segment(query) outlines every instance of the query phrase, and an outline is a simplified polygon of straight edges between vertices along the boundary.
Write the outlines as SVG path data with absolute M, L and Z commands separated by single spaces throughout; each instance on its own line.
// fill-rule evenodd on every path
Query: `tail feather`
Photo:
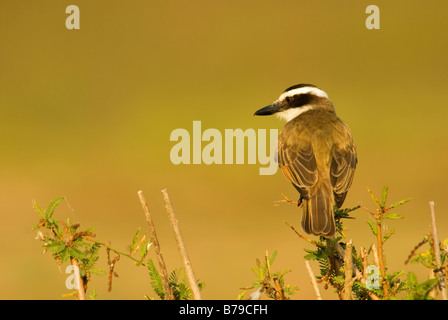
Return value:
M 326 188 L 321 187 L 308 199 L 303 199 L 303 208 L 302 227 L 308 234 L 321 235 L 327 237 L 331 237 L 335 235 L 336 229 L 333 209 L 334 201 L 331 193 L 327 192 Z

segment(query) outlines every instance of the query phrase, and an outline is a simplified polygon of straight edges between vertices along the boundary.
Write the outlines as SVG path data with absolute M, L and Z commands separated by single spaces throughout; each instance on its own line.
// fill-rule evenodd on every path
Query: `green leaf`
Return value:
M 437 278 L 427 280 L 419 284 L 417 278 L 415 274 L 410 271 L 406 280 L 406 284 L 408 287 L 409 292 L 405 299 L 408 300 L 423 300 L 434 299 L 428 295 L 430 292 L 438 282 Z
M 136 246 L 138 241 L 139 235 L 141 231 L 141 228 L 139 227 L 136 232 L 133 238 L 133 241 L 130 249 L 130 253 L 132 253 Z
M 35 210 L 39 215 L 42 219 L 45 219 L 46 218 L 45 211 L 38 205 L 36 201 L 33 200 L 33 207 Z
M 387 240 L 394 234 L 395 230 L 393 228 L 390 232 L 386 233 L 383 237 L 383 243 Z
M 252 270 L 255 274 L 260 280 L 263 280 L 264 277 L 263 268 L 256 267 L 252 267 Z
M 97 295 L 96 288 L 93 288 L 92 292 L 90 293 L 89 298 L 91 300 L 95 300 L 95 299 Z
M 382 198 L 382 206 L 384 209 L 386 202 L 387 198 L 388 188 L 389 187 L 385 186 L 383 187 Z
M 90 273 L 95 275 L 102 276 L 106 274 L 107 274 L 107 272 L 103 270 L 94 268 L 91 268 L 87 269 Z
M 143 242 L 139 251 L 139 254 L 142 259 L 144 259 L 148 253 L 149 252 L 148 248 L 148 244 L 145 240 L 145 242 Z
M 404 204 L 410 201 L 411 200 L 413 199 L 411 198 L 410 198 L 397 202 L 394 204 L 390 206 L 389 205 L 389 209 L 392 209 L 399 206 Z
M 69 252 L 66 248 L 66 250 L 63 250 L 62 253 L 61 251 L 59 255 L 60 257 L 62 262 L 67 262 L 69 260 L 70 256 Z
M 247 292 L 248 291 L 246 291 L 242 292 L 239 296 L 238 294 L 237 300 L 243 300 L 245 295 Z
M 51 200 L 47 207 L 45 211 L 45 218 L 47 219 L 51 218 L 55 210 L 59 203 L 61 203 L 65 198 L 61 196 L 60 196 L 56 198 L 52 200 Z
M 417 285 L 418 283 L 417 277 L 416 277 L 415 273 L 411 272 L 409 272 L 407 277 L 406 282 L 408 286 L 413 287 Z
M 318 258 L 316 254 L 313 252 L 310 253 L 304 256 L 304 259 L 311 260 L 316 260 Z
M 68 249 L 70 256 L 78 260 L 88 259 L 86 258 L 88 258 L 86 254 L 79 250 L 78 248 L 74 247 L 69 247 Z
M 66 247 L 65 243 L 61 242 L 53 241 L 52 242 L 45 244 L 43 247 L 49 250 L 54 254 L 57 254 L 61 252 L 66 249 Z
M 150 284 L 156 294 L 163 300 L 165 297 L 164 286 L 163 288 L 162 280 L 152 260 L 153 259 L 148 259 L 147 267 L 149 271 L 149 273 L 151 280 Z
M 369 225 L 371 229 L 371 230 L 375 236 L 377 236 L 377 232 L 376 225 L 375 223 L 369 220 L 367 222 Z
M 383 208 L 381 203 L 380 202 L 375 196 L 372 191 L 368 188 L 367 190 L 369 194 L 372 199 L 377 205 L 381 210 Z
M 269 259 L 269 265 L 272 265 L 274 262 L 278 252 L 277 251 L 276 249 L 272 254 Z
M 95 231 L 95 227 L 92 227 L 86 230 L 84 231 L 88 233 L 93 233 Z
M 387 213 L 389 214 L 385 214 L 384 217 L 384 218 L 391 219 L 402 219 L 403 217 L 403 216 L 398 214 L 392 213 Z

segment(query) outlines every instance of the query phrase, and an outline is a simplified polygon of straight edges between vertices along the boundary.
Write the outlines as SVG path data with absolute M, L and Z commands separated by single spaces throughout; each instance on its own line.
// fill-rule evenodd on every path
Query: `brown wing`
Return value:
M 287 140 L 281 138 L 279 139 L 278 156 L 279 165 L 285 176 L 299 191 L 302 197 L 307 198 L 309 197 L 310 189 L 315 186 L 318 180 L 318 174 L 316 162 L 311 144 L 302 143 L 300 146 L 296 143 L 290 145 Z
M 352 141 L 346 147 L 341 149 L 335 148 L 333 149 L 331 162 L 330 169 L 330 179 L 334 194 L 335 202 L 338 207 L 341 207 L 344 201 L 348 191 L 352 183 L 357 162 L 357 156 L 355 147 Z

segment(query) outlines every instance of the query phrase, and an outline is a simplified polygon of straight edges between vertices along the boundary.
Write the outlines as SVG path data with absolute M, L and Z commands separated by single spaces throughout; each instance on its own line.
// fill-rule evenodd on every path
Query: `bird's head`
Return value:
M 289 121 L 295 118 L 305 112 L 314 109 L 321 109 L 334 112 L 333 106 L 326 93 L 317 87 L 311 84 L 299 84 L 290 87 L 285 90 L 275 102 L 255 112 L 255 115 L 263 116 L 274 114 L 280 118 Z

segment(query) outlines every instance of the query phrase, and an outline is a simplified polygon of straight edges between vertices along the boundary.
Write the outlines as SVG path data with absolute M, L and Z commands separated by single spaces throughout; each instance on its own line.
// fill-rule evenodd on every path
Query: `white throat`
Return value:
M 305 105 L 300 107 L 288 109 L 280 112 L 275 113 L 276 116 L 281 119 L 286 120 L 286 122 L 288 122 L 303 113 L 312 109 L 313 109 L 313 107 L 309 105 Z

